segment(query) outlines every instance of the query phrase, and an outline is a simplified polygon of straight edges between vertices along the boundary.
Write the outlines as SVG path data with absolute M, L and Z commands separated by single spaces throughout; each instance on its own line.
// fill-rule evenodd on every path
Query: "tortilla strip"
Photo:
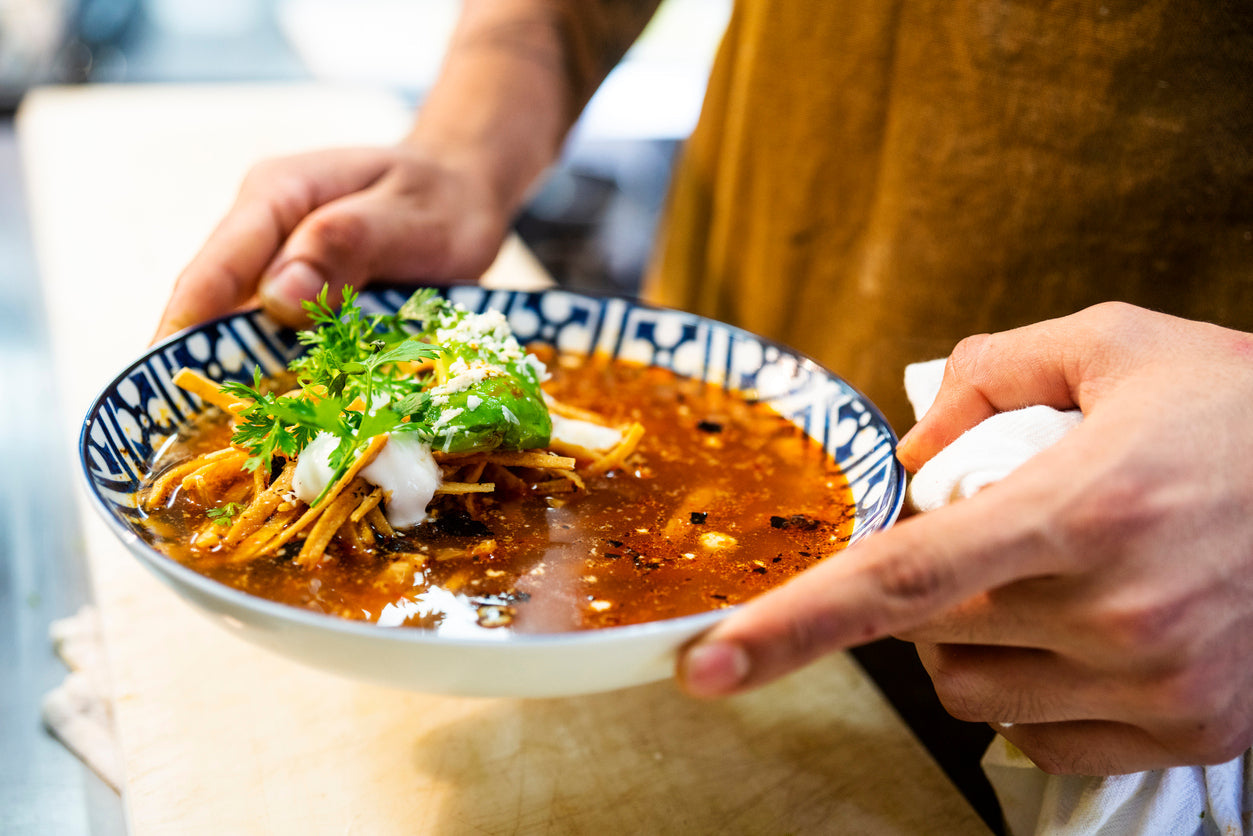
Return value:
M 197 457 L 181 464 L 174 466 L 161 475 L 152 485 L 142 504 L 147 508 L 151 508 L 165 500 L 173 488 L 175 482 L 180 482 L 187 475 L 194 472 L 209 463 L 217 461 L 240 452 L 238 448 L 226 447 Z
M 290 492 L 296 468 L 294 460 L 286 463 L 279 476 L 272 485 L 254 497 L 253 501 L 236 518 L 224 541 L 229 546 L 234 546 L 259 529 L 272 514 L 286 499 L 286 495 Z
M 525 467 L 541 469 L 566 470 L 573 470 L 577 461 L 573 458 L 556 455 L 540 450 L 512 451 L 495 450 L 493 451 L 450 456 L 446 455 L 436 455 L 435 460 L 443 466 L 451 466 L 451 470 L 481 463 L 501 465 L 508 467 Z
M 246 562 L 259 556 L 262 548 L 282 531 L 284 527 L 298 516 L 299 512 L 296 507 L 286 510 L 277 512 L 264 521 L 262 525 L 236 547 L 230 558 L 230 563 L 241 563 Z
M 296 564 L 306 568 L 316 565 L 324 555 L 326 547 L 341 527 L 346 522 L 368 488 L 366 481 L 355 478 L 351 484 L 341 491 L 328 503 L 324 503 L 319 517 L 308 534 L 300 551 L 294 560 Z
M 269 475 L 269 469 L 264 467 L 257 467 L 252 471 L 253 481 L 253 492 L 254 496 L 259 496 L 268 487 Z
M 362 538 L 357 524 L 351 520 L 351 514 L 352 508 L 349 508 L 349 515 L 333 533 L 332 539 L 352 555 L 359 555 L 363 553 L 366 547 L 366 543 Z M 354 490 L 345 492 L 340 499 L 347 499 L 351 501 L 353 493 L 368 489 L 368 485 L 364 485 Z
M 573 483 L 576 490 L 585 490 L 585 484 L 581 476 L 575 471 L 556 471 L 555 477 L 567 480 Z
M 473 483 L 482 481 L 482 475 L 488 463 L 484 460 L 470 465 L 463 477 L 455 481 L 461 481 Z
M 250 402 L 221 392 L 219 384 L 188 368 L 182 368 L 172 377 L 172 382 L 179 387 L 228 412 L 234 413 L 247 406 Z
M 581 408 L 566 404 L 546 395 L 545 398 L 546 404 L 550 412 L 560 416 L 604 426 L 606 425 L 604 416 L 595 413 Z
M 503 487 L 506 491 L 517 494 L 525 493 L 528 489 L 527 482 L 503 466 L 496 465 L 492 465 L 491 476 L 493 484 Z
M 494 450 L 493 451 L 452 454 L 433 452 L 433 456 L 438 463 L 458 467 L 466 467 L 480 462 L 515 467 L 523 467 L 570 470 L 574 469 L 576 463 L 573 458 L 553 455 L 543 450 L 526 450 L 522 451 Z
M 644 427 L 637 422 L 631 424 L 624 433 L 622 441 L 602 457 L 589 465 L 585 472 L 590 475 L 600 474 L 620 465 L 634 450 L 644 433 Z
M 321 514 L 356 477 L 359 471 L 375 458 L 388 439 L 388 435 L 380 435 L 372 438 L 366 448 L 336 483 L 327 492 L 318 505 L 310 508 L 278 537 L 262 548 L 260 554 L 274 551 L 292 539 Z
M 383 497 L 383 492 L 382 488 L 377 488 L 368 494 L 352 512 L 349 519 L 354 523 L 358 523 L 367 515 L 369 511 L 377 506 L 381 501 Z
M 435 492 L 438 495 L 453 495 L 477 493 L 489 493 L 495 490 L 495 484 L 490 482 L 442 482 Z
M 365 519 L 373 528 L 376 531 L 383 536 L 389 538 L 395 536 L 395 531 L 377 505 L 367 512 Z
M 195 490 L 204 502 L 211 500 L 215 491 L 220 494 L 233 483 L 244 477 L 246 473 L 241 466 L 248 455 L 247 451 L 230 447 L 231 453 L 203 465 L 184 477 L 180 482 L 180 490 Z
M 511 467 L 524 467 L 559 470 L 573 470 L 577 461 L 573 458 L 555 455 L 541 451 L 520 451 L 516 452 L 502 451 L 496 451 L 487 454 L 487 461 L 491 463 Z

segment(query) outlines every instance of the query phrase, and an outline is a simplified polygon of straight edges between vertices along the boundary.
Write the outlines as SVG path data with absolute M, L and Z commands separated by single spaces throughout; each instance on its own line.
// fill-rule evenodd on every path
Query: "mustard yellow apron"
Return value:
M 879 404 L 899 431 L 913 423 L 900 381 L 905 363 L 946 355 L 959 338 L 1070 313 L 1102 300 L 1117 299 L 1253 331 L 1253 3 L 1212 0 L 1105 0 L 1054 2 L 1043 0 L 746 0 L 737 4 L 715 66 L 701 119 L 677 168 L 659 247 L 644 288 L 651 300 L 723 319 L 795 346 L 836 370 Z

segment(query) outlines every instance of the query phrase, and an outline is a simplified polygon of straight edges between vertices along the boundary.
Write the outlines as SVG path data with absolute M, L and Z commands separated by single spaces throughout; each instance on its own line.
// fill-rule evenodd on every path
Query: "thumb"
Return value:
M 281 249 L 261 276 L 257 294 L 265 310 L 278 321 L 293 327 L 301 327 L 309 322 L 301 303 L 314 300 L 325 285 L 328 289 L 327 300 L 340 300 L 345 284 L 360 288 L 369 282 L 377 251 L 394 232 L 387 229 L 388 223 L 373 204 L 377 202 L 354 195 L 328 203 L 308 215 L 294 228 Z
M 343 286 L 363 287 L 375 278 L 417 283 L 427 281 L 452 282 L 476 280 L 491 263 L 504 238 L 506 226 L 489 213 L 475 207 L 418 199 L 384 187 L 348 195 L 318 208 L 300 222 L 261 278 L 258 294 L 263 306 L 278 321 L 297 327 L 307 322 L 301 303 L 313 300 L 325 284 L 329 299 L 341 299 Z

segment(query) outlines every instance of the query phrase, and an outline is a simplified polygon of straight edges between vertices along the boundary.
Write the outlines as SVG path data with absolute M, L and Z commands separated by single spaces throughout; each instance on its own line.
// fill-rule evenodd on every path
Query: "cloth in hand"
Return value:
M 925 464 L 912 479 L 909 490 L 911 504 L 919 511 L 933 510 L 958 499 L 969 497 L 982 488 L 1003 478 L 1034 455 L 1059 441 L 1083 420 L 1079 410 L 1060 411 L 1040 404 L 994 415 L 962 435 Z M 905 375 L 906 392 L 917 418 L 921 418 L 934 401 L 943 375 L 945 359 L 909 365 Z
M 1010 836 L 1149 836 L 1155 834 L 1210 836 L 1253 836 L 1253 753 L 1249 752 L 1226 763 L 1208 766 L 1186 766 L 1107 777 L 1047 775 L 1004 737 L 996 736 L 982 759 L 982 767 L 997 795 Z M 962 435 L 921 467 L 910 483 L 910 502 L 920 511 L 931 511 L 969 496 L 1004 477 L 1035 454 L 1056 443 L 1083 421 L 1079 410 L 1062 411 L 1039 405 L 994 415 Z M 939 359 L 906 367 L 905 390 L 919 420 L 932 405 L 940 387 L 946 360 Z

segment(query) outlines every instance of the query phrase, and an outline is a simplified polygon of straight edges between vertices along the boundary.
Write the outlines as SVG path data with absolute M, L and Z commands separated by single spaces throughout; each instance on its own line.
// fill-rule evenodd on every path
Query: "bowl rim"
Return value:
M 278 621 L 293 621 L 303 627 L 404 644 L 433 645 L 452 648 L 540 648 L 624 641 L 671 634 L 695 635 L 742 608 L 744 603 L 688 615 L 640 623 L 552 633 L 508 633 L 502 639 L 491 636 L 444 636 L 426 628 L 381 626 L 374 622 L 358 621 L 265 599 L 242 591 L 204 575 L 161 552 L 120 522 L 91 476 L 87 464 L 90 431 L 103 404 L 125 379 L 168 347 L 198 332 L 213 329 L 228 321 L 259 316 L 280 328 L 258 305 L 234 311 L 187 327 L 147 347 L 101 388 L 84 415 L 78 439 L 78 471 L 94 509 L 123 544 L 167 585 L 176 580 L 211 598 L 220 598 L 237 608 L 254 611 Z M 848 389 L 885 431 L 894 453 L 899 438 L 876 404 L 842 377 L 808 355 L 781 342 L 710 317 L 655 304 L 624 294 L 552 287 L 537 289 L 488 288 L 474 285 L 431 285 L 378 281 L 358 289 L 360 295 L 411 291 L 430 286 L 445 295 L 459 287 L 478 287 L 484 294 L 537 295 L 556 293 L 605 301 L 618 300 L 632 307 L 673 314 L 715 324 L 737 334 L 790 355 L 803 364 L 835 380 Z M 893 453 L 891 466 L 896 488 L 882 526 L 871 534 L 894 526 L 905 504 L 905 469 Z

